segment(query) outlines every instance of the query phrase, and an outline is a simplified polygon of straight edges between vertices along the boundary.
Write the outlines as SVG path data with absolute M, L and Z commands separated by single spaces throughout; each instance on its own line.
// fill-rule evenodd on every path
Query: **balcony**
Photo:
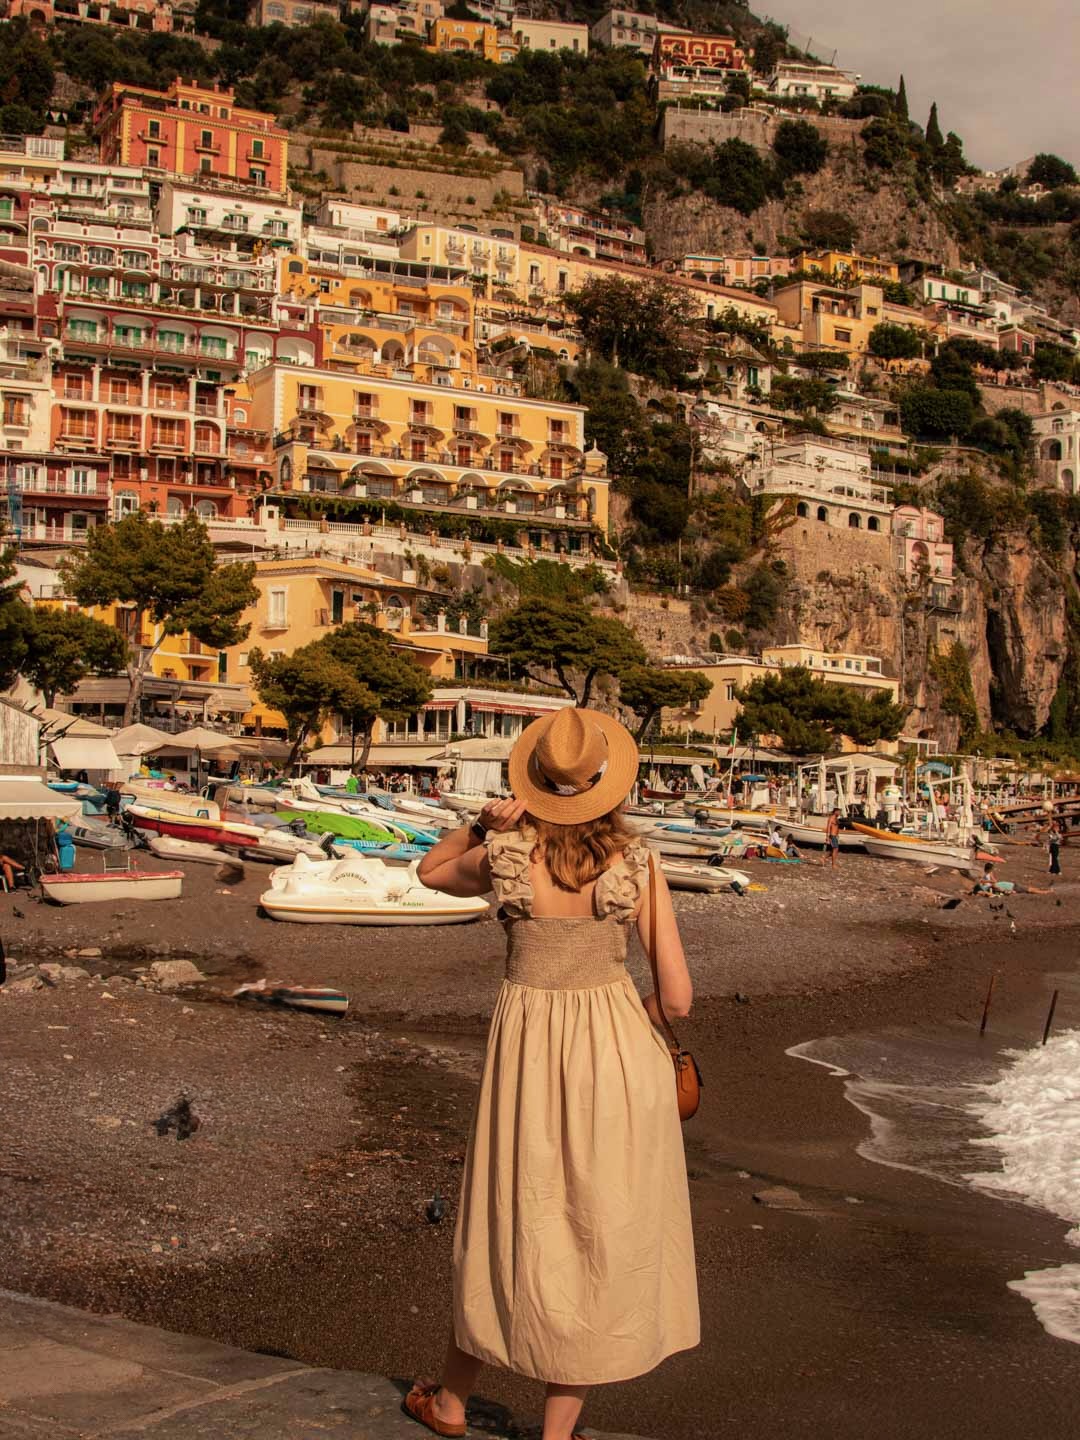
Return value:
M 119 432 L 107 431 L 104 442 L 107 447 L 130 449 L 138 449 L 141 445 L 141 437 L 138 431 L 129 431 Z
M 23 493 L 73 497 L 81 499 L 90 498 L 104 498 L 107 494 L 107 482 L 94 477 L 83 480 L 76 480 L 69 477 L 43 476 L 39 478 L 18 478 L 13 481 L 15 489 Z
M 221 413 L 217 400 L 211 400 L 199 399 L 195 401 L 194 410 L 196 414 L 216 417 L 220 418 Z
M 183 435 L 171 433 L 153 433 L 150 442 L 150 449 L 157 451 L 179 452 L 185 448 L 185 441 Z
M 193 452 L 200 455 L 218 456 L 224 453 L 224 448 L 221 443 L 220 439 L 217 435 L 204 437 L 196 435 L 193 444 Z

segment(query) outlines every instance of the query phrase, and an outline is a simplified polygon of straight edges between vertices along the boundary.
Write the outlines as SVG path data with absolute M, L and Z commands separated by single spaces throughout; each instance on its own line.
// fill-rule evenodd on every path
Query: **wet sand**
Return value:
M 280 926 L 255 914 L 262 869 L 226 894 L 209 867 L 189 866 L 181 902 L 59 910 L 0 895 L 0 930 L 12 959 L 62 959 L 108 978 L 0 998 L 7 1099 L 0 1122 L 0 1284 L 309 1361 L 402 1375 L 436 1370 L 445 1335 L 453 1206 L 439 1226 L 424 1218 L 428 1198 L 456 1193 L 486 1018 L 501 970 L 501 933 L 494 921 L 439 931 Z M 1032 1210 L 862 1160 L 854 1149 L 869 1127 L 827 1070 L 786 1057 L 787 1047 L 822 1035 L 960 1020 L 976 1033 L 987 976 L 1000 974 L 988 1045 L 1037 1041 L 1052 970 L 1072 967 L 1080 931 L 1080 886 L 1067 879 L 1075 852 L 1065 851 L 1066 878 L 1053 897 L 1016 896 L 998 911 L 972 898 L 945 912 L 941 899 L 963 894 L 962 879 L 846 855 L 835 877 L 816 865 L 751 867 L 767 893 L 677 900 L 699 998 L 684 1037 L 700 1057 L 707 1081 L 703 1111 L 685 1130 L 699 1258 L 704 1344 L 642 1380 L 594 1392 L 586 1417 L 603 1428 L 666 1437 L 761 1436 L 999 1437 L 1076 1435 L 1080 1347 L 1046 1337 L 1026 1301 L 1005 1288 L 1026 1270 L 1070 1260 L 1062 1223 Z M 344 1023 L 235 1005 L 217 993 L 259 976 L 344 986 L 354 999 Z M 213 980 L 175 997 L 132 984 L 139 967 L 176 954 L 191 956 Z M 183 1090 L 203 1122 L 192 1139 L 158 1138 L 150 1123 Z M 485 1371 L 482 1393 L 535 1415 L 539 1386 Z M 774 1210 L 752 1199 L 770 1184 L 794 1187 L 805 1208 Z M 1044 856 L 1012 849 L 1002 873 L 1035 881 Z M 63 955 L 71 949 L 102 949 L 102 957 Z

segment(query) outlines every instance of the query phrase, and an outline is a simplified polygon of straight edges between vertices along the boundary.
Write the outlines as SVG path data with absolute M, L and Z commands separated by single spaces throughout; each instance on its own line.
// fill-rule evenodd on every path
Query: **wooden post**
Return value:
M 1059 992 L 1056 988 L 1053 992 L 1048 1013 L 1045 1024 L 1041 1043 L 1045 1046 L 1049 1037 L 1056 1007 Z
M 985 1035 L 994 988 L 996 975 L 992 973 L 989 982 L 982 1015 L 980 1027 L 980 1036 Z

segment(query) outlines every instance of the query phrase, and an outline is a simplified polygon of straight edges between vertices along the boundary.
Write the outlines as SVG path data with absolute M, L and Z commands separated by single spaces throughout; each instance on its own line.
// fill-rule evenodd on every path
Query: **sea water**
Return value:
M 897 1029 L 814 1040 L 788 1049 L 789 1056 L 824 1066 L 844 1082 L 846 1099 L 867 1117 L 869 1129 L 857 1152 L 875 1163 L 923 1174 L 953 1186 L 968 1187 L 1037 1206 L 1070 1222 L 1069 1242 L 1080 1246 L 1080 1030 L 1069 1030 L 1032 1049 L 1006 1048 L 973 1040 L 971 1027 L 944 1026 L 932 1034 Z M 1080 1267 L 1079 1263 L 1029 1273 L 1008 1283 L 1031 1303 L 1040 1322 L 1050 1334 L 1080 1344 Z

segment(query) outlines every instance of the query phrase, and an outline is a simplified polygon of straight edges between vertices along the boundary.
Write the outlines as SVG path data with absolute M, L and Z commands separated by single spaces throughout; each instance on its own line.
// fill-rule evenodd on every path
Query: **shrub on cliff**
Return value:
M 875 326 L 870 335 L 868 345 L 870 355 L 886 360 L 915 358 L 922 353 L 922 342 L 917 332 L 911 327 L 885 322 Z
M 975 417 L 975 403 L 964 389 L 942 389 L 922 383 L 908 386 L 901 395 L 900 404 L 901 421 L 905 433 L 914 437 L 947 440 L 954 438 L 961 439 L 968 435 Z
M 817 173 L 825 165 L 829 148 L 826 139 L 812 123 L 802 120 L 784 120 L 778 125 L 774 137 L 772 147 L 776 156 L 780 173 L 785 176 Z

